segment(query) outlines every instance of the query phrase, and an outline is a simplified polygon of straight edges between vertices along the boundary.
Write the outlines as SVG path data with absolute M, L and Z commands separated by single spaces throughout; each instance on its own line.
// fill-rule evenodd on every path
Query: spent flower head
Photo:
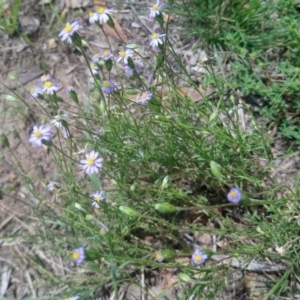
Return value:
M 90 153 L 85 155 L 87 159 L 81 160 L 80 161 L 81 165 L 82 163 L 82 170 L 86 172 L 86 174 L 90 175 L 96 173 L 98 173 L 103 167 L 103 158 L 98 158 L 99 154 L 99 153 L 95 151 L 91 151 Z
M 104 81 L 102 85 L 102 92 L 107 95 L 109 95 L 113 93 L 113 92 L 117 92 L 118 90 L 115 82 L 111 81 Z
M 103 135 L 104 135 L 105 130 L 103 129 L 105 128 L 100 128 L 99 130 L 95 131 L 93 131 L 93 134 L 97 136 L 93 138 L 97 139 L 95 140 L 99 140 L 99 138 Z
M 134 50 L 130 49 L 126 49 L 124 52 L 124 50 L 119 52 L 119 56 L 117 60 L 117 62 L 120 62 L 122 59 L 126 65 L 128 62 L 128 58 L 133 56 L 134 52 Z
M 131 76 L 134 74 L 140 74 L 141 72 L 141 70 L 140 69 L 144 67 L 144 64 L 142 60 L 138 58 L 133 61 L 131 60 L 129 64 L 125 66 L 125 71 L 126 75 Z
M 43 92 L 41 88 L 37 87 L 31 87 L 29 91 L 32 98 L 35 99 L 40 96 Z
M 59 186 L 58 182 L 54 181 L 50 181 L 47 186 L 47 190 L 51 192 L 53 192 L 56 187 Z
M 89 74 L 90 72 L 94 75 L 97 75 L 99 70 L 98 66 L 93 63 L 90 63 L 90 69 L 88 70 Z
M 40 77 L 39 82 L 42 82 L 51 81 L 52 77 L 53 76 L 49 75 L 44 74 Z
M 36 147 L 41 148 L 43 145 L 42 141 L 46 141 L 51 142 L 52 136 L 53 136 L 53 132 L 51 131 L 51 127 L 44 125 L 36 126 L 36 124 L 33 128 L 33 131 L 29 139 L 29 141 L 32 145 Z
M 76 21 L 72 23 L 67 23 L 65 27 L 59 34 L 59 36 L 63 42 L 64 41 L 67 40 L 67 42 L 71 44 L 72 42 L 72 36 L 81 29 L 84 28 Z
M 199 266 L 205 262 L 208 258 L 208 255 L 201 253 L 203 252 L 199 249 L 196 249 L 193 254 L 192 257 L 192 262 L 194 266 Z
M 108 227 L 102 224 L 101 226 L 100 233 L 103 237 L 104 236 L 108 234 L 110 230 L 109 229 Z
M 63 122 L 69 123 L 67 122 L 69 122 L 69 118 L 67 114 L 62 112 L 60 114 L 56 115 L 52 121 L 51 122 L 55 127 L 59 128 L 63 127 Z
M 45 81 L 43 87 L 43 92 L 45 92 L 47 94 L 52 95 L 56 93 L 59 89 L 59 87 L 51 81 Z
M 100 203 L 105 201 L 105 195 L 103 191 L 98 191 L 96 192 L 92 195 L 93 199 L 92 205 L 93 207 L 98 209 L 100 207 Z
M 113 12 L 113 9 L 108 9 L 104 7 L 100 7 L 98 10 L 97 15 L 98 13 L 98 20 L 100 24 L 102 24 L 107 23 L 107 22 L 109 19 L 109 14 L 110 16 Z
M 145 91 L 147 92 L 142 93 L 138 99 L 139 103 L 144 106 L 148 104 L 147 103 L 152 99 L 152 93 L 149 91 Z
M 100 60 L 101 56 L 99 53 L 95 53 L 97 54 L 94 54 L 92 58 L 92 62 L 95 64 Z
M 105 61 L 112 59 L 114 56 L 110 51 L 104 51 L 100 58 Z
M 152 36 L 152 38 L 150 42 L 150 46 L 154 48 L 157 48 L 159 45 L 160 44 L 162 45 L 163 44 L 163 40 L 161 38 L 165 36 L 167 34 L 163 34 L 153 33 Z
M 227 197 L 228 201 L 234 204 L 239 204 L 241 202 L 242 198 L 242 193 L 239 188 L 234 187 L 232 188 L 231 189 L 227 195 Z
M 155 257 L 155 261 L 159 263 L 163 262 L 164 258 L 162 252 L 162 250 L 158 250 L 157 252 L 156 250 Z
M 77 265 L 79 265 L 83 263 L 85 261 L 86 257 L 85 253 L 85 249 L 84 247 L 80 247 L 80 248 L 75 249 L 72 254 L 72 258 L 75 260 Z
M 67 139 L 71 137 L 71 132 L 70 134 L 69 128 L 61 127 L 59 129 L 59 133 L 66 139 Z
M 75 88 L 73 86 L 69 85 L 70 86 L 67 86 L 66 90 L 68 93 L 75 92 Z

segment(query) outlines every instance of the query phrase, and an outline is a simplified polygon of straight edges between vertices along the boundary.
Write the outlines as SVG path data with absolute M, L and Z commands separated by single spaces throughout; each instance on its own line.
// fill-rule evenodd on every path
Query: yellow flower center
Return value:
M 90 166 L 93 166 L 95 161 L 93 158 L 89 157 L 87 160 L 87 164 Z
M 53 85 L 51 81 L 46 81 L 44 84 L 45 87 L 47 88 L 51 88 Z
M 152 8 L 153 11 L 157 11 L 158 9 L 158 5 L 153 5 Z
M 97 59 L 99 56 L 98 52 L 97 54 L 94 55 L 93 58 Z
M 74 252 L 72 255 L 72 256 L 74 260 L 78 260 L 80 257 L 80 253 L 78 252 Z
M 70 33 L 73 29 L 73 27 L 69 24 L 68 23 L 65 27 L 65 32 Z
M 103 86 L 106 88 L 110 88 L 111 86 L 109 82 L 107 81 L 103 83 Z
M 40 131 L 36 131 L 34 134 L 35 137 L 38 138 L 38 139 L 42 137 L 42 133 Z
M 64 300 L 71 300 L 72 298 L 70 296 L 69 298 L 65 298 Z
M 35 93 L 35 88 L 31 87 L 33 88 L 30 88 L 30 93 Z
M 95 67 L 92 63 L 90 66 L 90 67 L 92 71 L 96 68 Z
M 95 15 L 95 13 L 93 12 L 89 12 L 89 15 L 92 19 Z
M 202 261 L 203 260 L 202 256 L 198 254 L 198 255 L 195 256 L 194 260 L 198 263 Z
M 147 98 L 147 94 L 145 93 L 144 92 L 141 96 L 142 100 L 143 99 Z
M 42 81 L 44 81 L 48 78 L 47 77 L 46 75 L 42 75 L 41 78 Z
M 99 14 L 101 14 L 101 15 L 105 13 L 105 8 L 104 7 L 100 7 L 98 10 Z
M 101 200 L 102 199 L 98 196 L 97 196 L 93 198 L 95 199 L 94 200 L 99 203 Z
M 230 194 L 229 194 L 231 198 L 237 199 L 238 198 L 238 194 L 235 192 L 230 192 Z
M 107 57 L 111 54 L 110 53 L 109 51 L 105 51 L 103 54 L 103 56 Z
M 156 260 L 158 260 L 158 261 L 163 259 L 163 255 L 159 252 L 157 252 L 156 255 Z
M 159 38 L 159 34 L 155 33 L 154 33 L 152 37 L 154 38 L 152 39 L 158 39 Z
M 126 52 L 124 51 L 122 51 L 118 54 L 122 57 L 125 58 L 126 56 Z

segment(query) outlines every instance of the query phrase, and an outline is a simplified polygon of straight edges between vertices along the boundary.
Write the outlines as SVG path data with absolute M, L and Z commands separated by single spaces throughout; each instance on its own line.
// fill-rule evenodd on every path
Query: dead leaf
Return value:
M 171 15 L 165 14 L 163 18 L 165 23 L 171 23 L 169 22 L 173 21 L 173 17 Z
M 51 49 L 56 49 L 57 47 L 57 42 L 55 38 L 52 38 L 47 41 L 48 49 L 53 50 Z
M 103 28 L 106 33 L 128 44 L 128 40 L 127 36 L 126 36 L 118 22 L 113 18 L 112 18 L 114 22 L 115 26 L 115 28 L 114 29 L 110 27 L 106 24 L 103 25 Z

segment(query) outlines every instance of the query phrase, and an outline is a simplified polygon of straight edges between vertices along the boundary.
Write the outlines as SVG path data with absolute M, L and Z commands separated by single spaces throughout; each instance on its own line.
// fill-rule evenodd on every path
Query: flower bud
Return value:
M 220 170 L 219 165 L 214 161 L 210 161 L 210 168 L 212 173 L 218 180 L 222 180 L 222 174 Z
M 4 134 L 0 134 L 0 140 L 3 148 L 10 147 L 9 141 L 6 135 Z
M 178 280 L 188 283 L 193 281 L 193 279 L 188 275 L 184 273 L 181 273 L 176 276 L 180 279 Z
M 119 209 L 121 212 L 127 215 L 132 217 L 136 217 L 139 216 L 139 213 L 135 210 L 126 206 L 120 206 Z
M 178 208 L 167 202 L 162 202 L 164 203 L 159 203 L 155 205 L 155 209 L 161 213 L 174 213 L 178 211 Z

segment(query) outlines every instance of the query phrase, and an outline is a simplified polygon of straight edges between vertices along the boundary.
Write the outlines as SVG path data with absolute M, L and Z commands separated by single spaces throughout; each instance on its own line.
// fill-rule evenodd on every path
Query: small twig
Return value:
M 141 272 L 141 278 L 142 294 L 142 300 L 145 300 L 145 291 L 144 293 L 145 289 L 145 277 L 144 270 L 142 267 Z
M 36 293 L 34 288 L 32 282 L 30 275 L 28 271 L 26 271 L 25 274 L 25 276 L 29 285 L 29 287 L 31 291 L 33 298 L 36 298 Z
M 13 270 L 6 265 L 5 265 L 1 271 L 2 275 L 1 276 L 0 296 L 4 296 L 7 289 L 10 281 L 10 276 L 12 271 Z
M 273 266 L 268 264 L 253 262 L 249 263 L 245 261 L 240 261 L 234 257 L 232 257 L 228 255 L 214 255 L 210 257 L 212 260 L 221 262 L 221 264 L 228 265 L 235 268 L 242 269 L 253 272 L 269 272 L 267 273 L 274 272 L 285 271 L 288 267 L 284 265 L 277 266 Z
M 14 214 L 11 214 L 9 217 L 0 224 L 0 230 L 4 227 L 14 218 Z
M 134 6 L 131 5 L 128 1 L 129 0 L 126 0 L 126 2 L 137 17 L 142 24 L 148 31 L 148 32 L 152 34 L 153 32 L 154 31 L 150 29 L 144 21 L 139 15 L 135 9 Z

